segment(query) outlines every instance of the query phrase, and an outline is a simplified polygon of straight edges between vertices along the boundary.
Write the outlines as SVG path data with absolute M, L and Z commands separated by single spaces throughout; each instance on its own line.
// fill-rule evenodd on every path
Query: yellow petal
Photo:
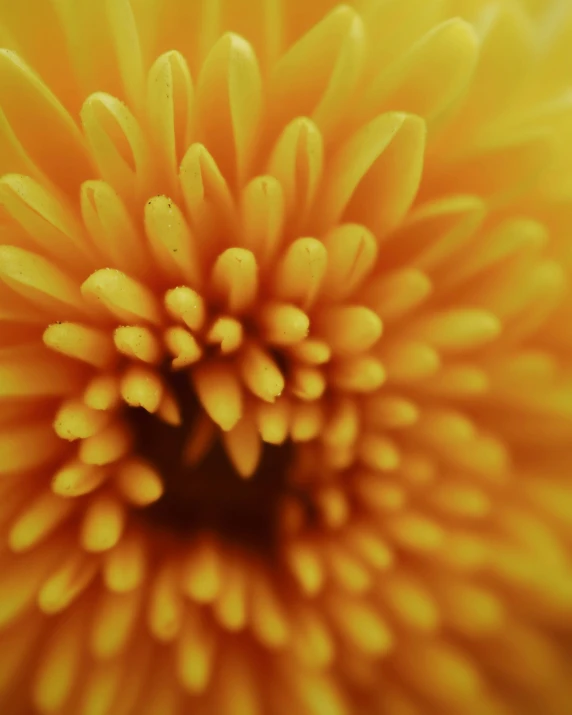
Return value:
M 224 590 L 222 579 L 222 564 L 219 546 L 208 538 L 203 538 L 194 544 L 193 548 L 184 562 L 182 578 L 182 587 L 187 595 L 197 603 L 212 603 Z
M 243 349 L 240 358 L 240 372 L 245 383 L 253 394 L 268 402 L 273 402 L 282 393 L 285 383 L 282 373 L 279 367 L 270 355 L 260 347 L 254 344 L 250 344 Z
M 41 662 L 34 680 L 33 689 L 33 696 L 35 705 L 41 712 L 50 713 L 56 713 L 64 707 L 70 696 L 81 668 L 81 657 L 82 647 L 85 635 L 85 623 L 81 622 L 82 612 L 78 611 L 59 628 L 53 631 L 42 654 Z
M 278 399 L 273 403 L 268 403 L 262 402 L 258 405 L 257 414 L 257 424 L 263 441 L 272 444 L 282 444 L 285 440 L 288 434 L 289 422 L 290 406 L 288 401 L 284 399 Z
M 425 343 L 412 340 L 400 340 L 383 346 L 379 354 L 390 380 L 400 383 L 407 383 L 421 379 L 433 374 L 440 368 L 440 355 L 431 347 Z
M 83 303 L 78 283 L 50 261 L 37 254 L 12 246 L 2 245 L 0 249 L 0 276 L 5 283 L 18 293 L 36 305 L 42 310 L 60 318 L 84 316 L 89 311 L 83 309 Z
M 411 511 L 393 516 L 387 522 L 388 531 L 399 546 L 414 552 L 427 553 L 440 549 L 444 541 L 444 531 L 438 524 L 424 516 Z
M 285 686 L 285 691 L 293 694 L 293 698 L 296 705 L 290 710 L 300 710 L 308 712 L 308 715 L 341 715 L 348 710 L 348 706 L 340 688 L 332 676 L 319 670 L 297 668 L 291 671 L 290 677 Z M 281 702 L 285 696 L 281 695 Z
M 59 469 L 52 478 L 51 487 L 55 494 L 65 497 L 74 497 L 89 493 L 95 490 L 108 478 L 109 474 L 106 469 L 92 465 L 87 465 L 77 461 L 71 461 Z
M 192 330 L 200 330 L 205 319 L 206 313 L 206 308 L 202 297 L 190 288 L 185 286 L 181 286 L 170 290 L 165 294 L 165 306 L 171 316 L 175 319 L 183 321 Z
M 59 322 L 51 325 L 44 331 L 43 340 L 46 346 L 55 351 L 92 365 L 98 368 L 105 368 L 112 363 L 115 351 L 110 335 L 97 329 L 80 323 Z
M 148 147 L 142 130 L 134 116 L 120 100 L 102 92 L 95 92 L 85 101 L 81 111 L 82 124 L 93 156 L 102 178 L 108 183 L 130 207 L 137 200 L 142 200 L 152 184 L 151 161 Z
M 415 643 L 408 643 L 396 658 L 396 666 L 402 678 L 422 694 L 442 702 L 457 704 L 474 701 L 480 697 L 481 691 L 481 680 L 475 664 L 466 656 L 441 640 L 420 640 Z M 415 668 L 409 667 L 412 660 L 423 667 Z
M 88 384 L 83 395 L 84 402 L 89 406 L 97 410 L 110 410 L 118 404 L 120 400 L 120 387 L 119 380 L 117 376 L 104 373 L 93 378 Z
M 260 72 L 255 53 L 248 42 L 235 34 L 227 33 L 221 37 L 211 49 L 201 69 L 197 90 L 198 115 L 203 124 L 207 145 L 224 174 L 231 178 L 231 185 L 242 185 L 249 170 L 257 140 L 262 104 L 262 88 Z
M 137 590 L 130 593 L 117 593 L 105 590 L 101 595 L 101 599 L 96 609 L 90 635 L 90 650 L 97 659 L 109 659 L 124 651 L 137 626 L 140 615 L 140 594 Z
M 386 380 L 386 371 L 383 364 L 378 358 L 366 355 L 347 358 L 332 366 L 329 372 L 330 379 L 337 388 L 345 391 L 361 393 L 372 392 L 381 386 Z
M 221 247 L 220 233 L 230 238 L 236 235 L 236 212 L 233 198 L 226 179 L 219 169 L 215 160 L 203 144 L 194 143 L 188 149 L 181 163 L 179 178 L 185 204 L 192 228 L 199 234 L 205 237 L 205 241 L 201 248 L 201 252 L 205 259 L 215 256 Z
M 372 585 L 371 572 L 351 550 L 347 549 L 343 543 L 330 541 L 325 552 L 327 565 L 331 577 L 335 582 L 337 587 L 350 594 L 359 595 L 368 591 Z M 324 518 L 326 524 L 329 522 Z M 333 524 L 329 527 L 332 528 Z
M 269 582 L 266 576 L 261 573 L 252 573 L 249 588 L 251 608 L 251 625 L 255 636 L 265 645 L 271 648 L 282 646 L 287 642 L 289 635 L 288 622 L 286 612 L 280 598 L 276 592 L 273 584 Z
M 418 632 L 427 633 L 434 633 L 440 624 L 440 615 L 438 606 L 435 600 L 421 582 L 405 573 L 392 573 L 383 578 L 382 597 L 399 620 L 408 628 Z
M 127 369 L 121 380 L 120 386 L 121 394 L 126 403 L 131 407 L 141 407 L 151 413 L 156 412 L 159 407 L 164 390 L 162 381 L 158 373 L 154 370 L 138 365 L 133 365 Z
M 379 472 L 385 472 L 394 470 L 397 461 L 395 457 L 399 459 L 400 455 L 396 454 L 394 445 L 389 444 L 389 450 L 385 449 L 385 445 L 382 440 L 378 450 L 376 443 L 368 445 L 371 435 L 366 435 L 363 441 L 365 448 L 369 450 L 369 454 L 365 453 L 363 461 L 374 471 L 360 473 L 359 479 L 356 484 L 356 492 L 365 507 L 378 519 L 386 519 L 388 514 L 400 512 L 406 503 L 406 492 L 393 481 L 388 480 L 385 474 L 383 479 L 379 479 Z M 373 435 L 373 439 L 378 439 L 379 435 Z
M 184 608 L 182 594 L 179 588 L 179 575 L 172 562 L 167 561 L 165 565 L 159 568 L 151 587 L 148 602 L 148 624 L 153 635 L 161 642 L 169 642 L 176 638 L 182 626 L 184 615 Z
M 339 598 L 328 600 L 328 611 L 343 635 L 344 640 L 360 653 L 380 655 L 389 651 L 393 644 L 393 637 L 387 625 L 379 613 L 366 602 L 340 596 Z
M 423 121 L 419 117 L 398 113 L 389 113 L 381 115 L 356 132 L 336 153 L 329 167 L 328 174 L 315 213 L 315 222 L 319 230 L 331 227 L 342 218 L 359 221 L 372 230 L 378 237 L 396 226 L 409 208 L 417 191 L 420 179 L 424 156 L 425 128 Z
M 206 689 L 213 674 L 216 642 L 213 629 L 208 627 L 205 622 L 198 618 L 187 618 L 177 642 L 177 671 L 184 688 L 191 693 L 201 693 Z
M 180 369 L 188 366 L 198 361 L 202 356 L 202 350 L 198 342 L 189 331 L 179 326 L 168 329 L 165 333 L 164 338 L 166 346 L 173 356 L 172 365 L 173 369 Z
M 501 599 L 489 589 L 459 580 L 450 579 L 436 584 L 436 593 L 446 619 L 456 630 L 469 636 L 484 635 L 495 631 L 504 625 L 506 615 Z
M 336 8 L 317 23 L 281 57 L 274 67 L 269 79 L 270 95 L 269 100 L 270 118 L 273 126 L 279 127 L 294 116 L 310 116 L 325 134 L 333 133 L 361 74 L 365 53 L 365 35 L 362 18 L 351 8 L 345 5 Z
M 83 227 L 78 221 L 72 208 L 67 203 L 65 199 L 48 190 L 44 186 L 28 176 L 13 174 L 5 174 L 0 180 L 0 203 L 18 226 L 24 230 L 31 247 L 39 249 L 71 270 L 83 270 L 93 266 L 98 257 L 96 252 L 85 234 Z
M 263 265 L 273 257 L 281 241 L 284 225 L 284 198 L 282 186 L 278 180 L 272 176 L 259 176 L 251 180 L 242 191 L 240 205 L 242 224 L 242 236 L 241 245 L 253 252 L 259 263 Z
M 291 439 L 295 442 L 304 442 L 309 441 L 315 438 L 320 434 L 325 418 L 323 406 L 318 402 L 299 402 L 292 410 L 290 421 L 290 433 Z
M 439 282 L 443 290 L 449 290 L 453 287 L 465 284 L 481 274 L 498 268 L 500 264 L 508 260 L 513 260 L 519 254 L 533 254 L 548 244 L 549 234 L 546 226 L 534 220 L 514 218 L 504 221 L 483 236 L 478 242 L 471 245 L 470 249 L 455 257 L 455 270 L 442 278 Z
M 142 537 L 135 532 L 124 536 L 114 549 L 106 552 L 103 564 L 103 574 L 107 588 L 118 593 L 122 593 L 137 589 L 143 580 L 147 566 L 145 544 Z
M 388 273 L 380 276 L 376 281 L 371 283 L 366 292 L 367 301 L 383 321 L 394 321 L 404 316 L 426 300 L 432 290 L 431 280 L 419 270 L 406 268 L 405 269 Z
M 243 418 L 231 430 L 224 432 L 223 437 L 224 445 L 231 461 L 240 476 L 244 478 L 250 478 L 256 470 L 262 453 L 262 447 L 260 437 L 256 426 L 253 421 Z
M 96 6 L 78 5 L 71 0 L 63 0 L 53 7 L 64 34 L 63 43 L 66 54 L 66 72 L 64 76 L 68 76 L 71 65 L 79 86 L 75 91 L 73 102 L 74 109 L 89 92 L 102 87 L 104 83 L 108 85 L 111 92 L 117 95 L 121 93 L 121 85 L 117 70 L 117 66 L 110 26 L 105 10 L 105 3 L 100 3 Z M 100 53 L 105 54 L 106 60 L 102 62 Z
M 176 204 L 169 198 L 165 196 L 156 196 L 147 201 L 144 214 L 145 222 L 145 229 L 156 264 L 171 282 L 183 282 L 195 287 L 199 287 L 201 280 L 201 269 L 198 259 L 198 252 L 195 239 L 190 230 L 183 214 Z
M 430 314 L 420 319 L 410 327 L 411 334 L 417 340 L 422 340 L 441 350 L 452 351 L 457 351 L 474 349 L 493 340 L 500 334 L 501 327 L 499 320 L 492 314 L 486 311 L 468 308 L 459 308 Z
M 310 595 L 314 595 L 320 590 L 324 580 L 324 574 L 323 565 L 316 549 L 309 544 L 298 542 L 294 542 L 289 544 L 285 555 L 292 574 L 304 592 Z
M 39 589 L 60 555 L 55 544 L 50 540 L 28 553 L 20 554 L 6 570 L 0 588 L 0 620 L 3 630 L 27 611 L 33 607 Z M 23 633 L 18 633 L 20 639 Z
M 95 498 L 89 503 L 84 516 L 81 529 L 81 544 L 87 551 L 98 552 L 109 550 L 115 546 L 121 537 L 125 522 L 125 512 L 123 506 L 116 498 L 106 495 L 102 495 Z
M 377 427 L 388 429 L 408 427 L 416 422 L 419 417 L 419 410 L 416 404 L 412 401 L 408 399 L 397 395 L 385 394 L 369 398 L 364 405 L 364 411 L 369 423 Z
M 122 678 L 123 672 L 119 661 L 112 659 L 95 663 L 86 680 L 82 693 L 78 712 L 82 715 L 98 715 L 112 707 L 122 684 Z
M 379 434 L 368 434 L 363 436 L 360 442 L 360 456 L 364 463 L 369 467 L 376 470 L 385 471 L 393 471 L 399 467 L 401 459 L 400 451 L 397 445 L 389 438 Z
M 480 395 L 486 393 L 490 387 L 490 381 L 486 371 L 477 365 L 458 363 L 443 366 L 439 372 L 423 382 L 421 388 L 431 394 L 445 396 L 450 399 L 462 399 L 468 396 Z
M 3 172 L 17 172 L 35 179 L 41 180 L 45 178 L 37 165 L 32 160 L 25 150 L 1 107 L 0 108 L 0 148 L 2 159 L 2 163 L 1 167 Z
M 299 226 L 311 210 L 322 177 L 324 156 L 322 134 L 312 121 L 304 117 L 298 117 L 286 126 L 279 137 L 270 155 L 267 172 L 278 179 L 283 190 L 286 215 L 293 226 Z
M 124 91 L 129 102 L 136 111 L 140 110 L 143 102 L 144 86 L 144 66 L 141 45 L 133 10 L 128 0 L 105 0 L 106 15 L 111 29 L 111 34 Z
M 341 300 L 352 294 L 360 285 L 374 267 L 377 256 L 377 245 L 375 237 L 369 230 L 357 224 L 343 224 L 329 232 L 323 239 L 328 255 L 327 271 L 320 292 L 328 298 Z
M 91 180 L 83 183 L 81 189 L 81 212 L 84 223 L 94 243 L 108 264 L 141 277 L 150 271 L 150 259 L 140 233 L 124 203 L 114 189 L 104 181 Z
M 288 345 L 297 344 L 307 336 L 310 324 L 308 316 L 296 306 L 285 303 L 267 303 L 260 311 L 260 318 L 262 337 L 271 344 L 278 345 Z
M 240 314 L 249 308 L 255 300 L 258 289 L 258 268 L 256 258 L 251 251 L 239 248 L 230 248 L 220 255 L 216 261 L 212 273 L 211 284 L 216 296 L 222 301 L 228 311 L 232 314 Z
M 381 320 L 374 312 L 364 306 L 356 305 L 344 305 L 321 310 L 316 317 L 314 325 L 317 334 L 325 340 L 331 348 L 333 353 L 340 356 L 355 355 L 365 351 L 372 347 L 380 338 L 383 328 Z
M 162 496 L 164 489 L 160 475 L 152 466 L 144 462 L 135 460 L 131 460 L 121 465 L 115 476 L 117 486 L 123 495 L 133 504 L 137 506 L 146 506 L 158 500 Z
M 449 279 L 448 273 L 453 272 L 449 266 L 452 260 L 456 261 L 466 253 L 472 252 L 473 245 L 468 243 L 473 239 L 486 214 L 486 205 L 481 197 L 469 195 L 452 195 L 445 198 L 432 199 L 412 210 L 402 225 L 398 227 L 389 239 L 385 247 L 385 255 L 390 263 L 394 262 L 404 265 L 404 269 L 395 275 L 400 275 L 408 270 L 429 272 L 443 267 L 444 281 Z
M 324 341 L 312 338 L 308 338 L 290 347 L 290 354 L 298 360 L 311 365 L 321 365 L 327 363 L 331 357 L 331 350 L 328 344 Z
M 40 493 L 26 505 L 10 529 L 8 537 L 10 548 L 17 553 L 30 549 L 45 539 L 59 526 L 66 520 L 73 510 L 75 502 L 60 497 L 50 490 Z
M 157 324 L 161 323 L 161 316 L 155 296 L 147 287 L 118 270 L 109 268 L 96 271 L 85 281 L 81 287 L 82 294 L 96 305 L 101 304 L 115 317 L 122 321 L 136 323 L 141 320 Z
M 177 180 L 178 168 L 185 149 L 190 143 L 194 117 L 194 90 L 191 76 L 186 60 L 180 52 L 172 50 L 158 57 L 150 68 L 147 81 L 146 110 L 155 149 L 159 154 L 166 180 L 170 182 L 169 187 L 170 192 L 178 191 Z
M 154 333 L 148 328 L 143 326 L 139 327 L 133 326 L 121 326 L 114 331 L 113 340 L 117 349 L 125 356 L 153 364 L 159 362 L 162 355 L 161 346 Z
M 278 299 L 299 304 L 305 309 L 312 304 L 318 292 L 326 270 L 327 260 L 327 251 L 321 242 L 313 238 L 301 238 L 292 242 L 277 264 L 277 268 L 274 289 L 275 295 Z
M 25 151 L 42 172 L 49 176 L 67 190 L 76 191 L 80 183 L 92 173 L 84 140 L 72 118 L 39 77 L 12 51 L 3 49 L 0 52 L 0 84 L 3 88 L 1 108 L 8 122 L 12 127 Z M 45 131 L 41 136 L 37 131 L 37 117 L 42 117 Z M 62 156 L 66 157 L 64 167 L 62 163 Z M 45 140 L 45 136 L 50 136 L 50 141 Z M 22 107 L 26 107 L 26 111 L 22 113 Z M 59 167 L 54 173 L 54 167 Z M 4 173 L 4 167 L 0 173 Z
M 37 596 L 38 606 L 44 614 L 53 614 L 62 612 L 76 599 L 82 594 L 92 581 L 96 574 L 97 563 L 82 551 L 73 549 L 70 554 L 68 548 L 63 558 L 58 564 L 58 568 L 47 578 Z
M 224 364 L 209 363 L 198 367 L 193 372 L 193 381 L 199 398 L 204 408 L 211 418 L 215 422 L 225 431 L 232 429 L 241 418 L 243 407 L 242 389 L 239 380 L 232 367 Z
M 321 370 L 312 366 L 297 366 L 292 368 L 290 372 L 288 385 L 290 392 L 303 400 L 318 400 L 324 393 L 327 386 L 326 378 Z
M 386 108 L 397 107 L 403 111 L 414 113 L 431 120 L 446 110 L 451 103 L 459 97 L 470 80 L 478 59 L 479 42 L 473 26 L 463 20 L 455 18 L 435 27 L 412 46 L 407 52 L 400 56 L 384 71 L 380 72 L 368 90 L 359 111 L 359 117 L 368 118 Z
M 207 335 L 207 341 L 211 344 L 220 346 L 221 353 L 225 354 L 235 352 L 241 345 L 243 340 L 244 332 L 242 324 L 237 320 L 233 318 L 222 316 L 214 322 Z
M 504 324 L 503 334 L 506 340 L 521 340 L 538 329 L 561 302 L 568 288 L 568 277 L 561 262 L 550 259 L 543 259 L 537 254 L 533 254 L 524 261 L 515 261 L 512 269 L 489 270 L 487 283 L 483 282 L 472 289 L 472 298 L 476 304 L 495 314 Z M 511 282 L 511 291 L 506 290 L 507 279 Z
M 163 421 L 172 426 L 179 427 L 182 423 L 182 418 L 179 406 L 174 396 L 168 391 L 168 390 L 164 390 L 156 415 Z
M 456 447 L 464 442 L 466 448 L 466 443 L 475 437 L 477 431 L 473 420 L 462 411 L 449 407 L 428 407 L 421 412 L 420 418 L 414 428 L 416 433 L 433 444 L 452 445 Z
M 333 660 L 336 648 L 331 629 L 321 614 L 314 609 L 303 606 L 296 610 L 295 619 L 293 623 L 292 647 L 297 657 L 304 663 L 312 667 L 327 667 Z
M 338 529 L 347 524 L 350 511 L 347 496 L 341 488 L 332 486 L 319 489 L 315 497 L 316 502 L 316 506 L 325 525 L 332 529 Z M 371 582 L 369 575 L 365 569 L 363 571 L 363 579 L 369 586 Z M 333 561 L 339 561 L 335 556 Z
M 131 445 L 131 439 L 126 427 L 121 423 L 113 423 L 98 433 L 82 441 L 79 450 L 79 457 L 82 462 L 88 465 L 105 465 L 116 461 L 126 454 L 129 450 Z
M 525 8 L 518 2 L 491 6 L 483 16 L 479 29 L 481 34 L 479 59 L 464 110 L 469 121 L 465 131 L 474 131 L 474 127 L 482 126 L 492 114 L 501 111 L 507 101 L 518 86 L 527 69 L 534 60 L 535 29 L 531 19 L 527 17 Z M 497 72 L 499 62 L 503 62 L 503 72 Z M 464 131 L 461 131 L 457 141 L 464 139 Z
M 357 405 L 355 401 L 351 399 L 341 399 L 333 407 L 328 417 L 327 425 L 321 436 L 328 445 L 352 445 L 358 436 L 360 424 L 360 418 Z
M 388 543 L 384 540 L 375 527 L 370 527 L 365 523 L 357 523 L 347 534 L 347 541 L 350 548 L 355 551 L 358 556 L 377 570 L 385 571 L 391 568 L 394 560 L 393 552 Z
M 56 414 L 53 424 L 54 430 L 60 438 L 70 440 L 84 439 L 90 437 L 98 432 L 105 426 L 109 419 L 109 415 L 103 411 L 95 410 L 86 405 L 80 398 L 66 400 L 62 403 Z

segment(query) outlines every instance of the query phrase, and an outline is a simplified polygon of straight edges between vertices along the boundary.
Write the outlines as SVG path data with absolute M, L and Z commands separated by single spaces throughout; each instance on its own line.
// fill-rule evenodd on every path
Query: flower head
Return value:
M 356 0 L 352 4 L 266 0 L 108 0 L 98 3 L 34 0 L 0 7 L 0 201 L 0 692 L 6 712 L 54 715 L 266 715 L 565 714 L 570 703 L 570 628 L 572 624 L 572 333 L 569 327 L 572 205 L 571 9 L 565 0 Z

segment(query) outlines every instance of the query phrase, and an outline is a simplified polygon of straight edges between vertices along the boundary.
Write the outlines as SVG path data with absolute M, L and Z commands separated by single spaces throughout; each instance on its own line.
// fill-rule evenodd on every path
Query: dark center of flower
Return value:
M 230 461 L 219 436 L 197 463 L 189 465 L 185 457 L 185 450 L 189 436 L 202 410 L 185 373 L 164 369 L 163 377 L 177 398 L 182 418 L 180 426 L 169 425 L 143 409 L 129 409 L 127 415 L 134 436 L 136 453 L 155 467 L 161 475 L 164 486 L 164 494 L 158 501 L 143 510 L 142 514 L 147 522 L 184 538 L 190 537 L 202 531 L 208 531 L 236 545 L 260 552 L 271 552 L 277 541 L 280 505 L 283 497 L 288 493 L 287 476 L 292 463 L 293 445 L 289 442 L 279 446 L 264 444 L 262 456 L 255 474 L 249 479 L 241 478 Z

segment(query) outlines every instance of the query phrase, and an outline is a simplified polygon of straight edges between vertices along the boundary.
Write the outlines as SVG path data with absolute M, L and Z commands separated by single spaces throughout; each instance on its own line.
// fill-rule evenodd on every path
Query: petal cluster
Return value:
M 539 715 L 564 715 L 571 701 L 572 555 L 572 347 L 570 278 L 572 265 L 572 73 L 568 67 L 572 12 L 566 0 L 357 0 L 348 4 L 270 0 L 108 0 L 100 3 L 30 0 L 33 14 L 9 3 L 0 9 L 0 267 L 0 698 L 6 712 L 48 715 L 287 715 Z M 246 524 L 266 513 L 273 543 L 245 544 L 212 526 L 182 534 L 174 516 L 159 528 L 150 514 L 179 498 L 181 473 L 210 484 L 209 498 Z M 224 459 L 241 489 L 259 489 L 254 517 L 218 479 Z M 182 434 L 179 453 L 148 459 L 149 444 L 167 429 Z M 269 501 L 267 454 L 280 455 L 270 469 L 285 475 Z

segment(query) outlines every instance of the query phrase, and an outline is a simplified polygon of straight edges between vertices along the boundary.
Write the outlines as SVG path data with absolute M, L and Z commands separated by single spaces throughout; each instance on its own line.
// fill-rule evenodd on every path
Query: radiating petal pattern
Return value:
M 31 0 L 0 3 L 0 711 L 13 715 L 567 715 L 572 701 L 572 129 L 572 7 L 567 0 L 250 0 Z

